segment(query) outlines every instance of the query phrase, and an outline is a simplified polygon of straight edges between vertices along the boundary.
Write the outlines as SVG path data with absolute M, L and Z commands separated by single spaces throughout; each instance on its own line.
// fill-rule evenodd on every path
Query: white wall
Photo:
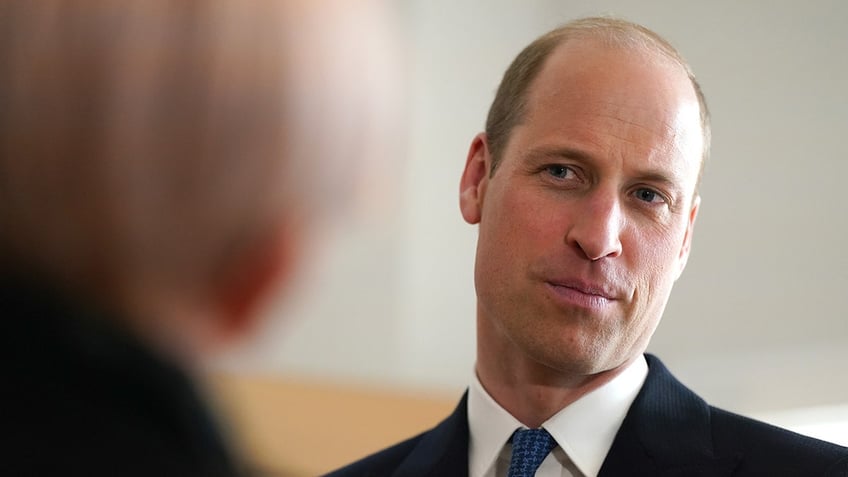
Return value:
M 848 403 L 846 289 L 848 282 L 848 218 L 844 183 L 848 180 L 848 31 L 848 2 L 835 1 L 589 1 L 412 0 L 396 4 L 405 41 L 409 105 L 407 153 L 374 186 L 386 207 L 355 216 L 326 233 L 331 246 L 292 303 L 273 312 L 286 315 L 285 323 L 275 322 L 256 343 L 227 360 L 230 366 L 452 392 L 462 390 L 471 372 L 474 355 L 474 296 L 472 270 L 476 230 L 462 222 L 457 206 L 458 181 L 470 139 L 480 130 L 501 74 L 516 53 L 534 37 L 573 17 L 609 12 L 644 24 L 670 39 L 690 61 L 703 86 L 713 115 L 713 155 L 702 187 L 703 202 L 689 267 L 677 286 L 651 347 L 680 378 L 713 403 L 742 412 L 764 412 L 807 406 Z

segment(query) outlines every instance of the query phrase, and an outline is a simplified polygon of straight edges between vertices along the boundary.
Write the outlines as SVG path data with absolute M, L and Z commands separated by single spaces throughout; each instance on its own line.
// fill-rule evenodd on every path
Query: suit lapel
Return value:
M 415 447 L 392 475 L 392 477 L 418 477 L 429 476 L 452 477 L 468 477 L 468 454 L 469 432 L 467 414 L 467 391 L 453 413 L 432 430 L 426 433 Z
M 649 371 L 646 381 L 630 409 L 616 437 L 600 471 L 599 477 L 615 477 L 619 476 L 706 477 L 731 476 L 741 460 L 742 455 L 715 455 L 712 443 L 712 434 L 710 426 L 710 408 L 705 402 L 673 377 L 661 362 L 653 355 L 646 355 Z M 453 413 L 436 427 L 424 435 L 414 449 L 394 472 L 391 477 L 420 477 L 437 475 L 441 477 L 466 477 L 468 473 L 468 449 L 469 435 L 467 415 L 467 391 Z
M 654 356 L 646 355 L 649 367 L 649 372 L 644 385 L 631 407 L 618 433 L 599 473 L 599 477 L 609 477 L 622 475 L 679 477 L 688 476 L 731 476 L 742 457 L 738 455 L 718 456 L 714 454 L 710 424 L 710 409 L 704 401 L 674 378 L 660 361 Z

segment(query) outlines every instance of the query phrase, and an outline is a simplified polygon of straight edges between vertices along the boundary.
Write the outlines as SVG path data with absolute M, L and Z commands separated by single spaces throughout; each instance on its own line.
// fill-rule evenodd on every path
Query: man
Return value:
M 9 0 L 0 5 L 0 295 L 4 441 L 0 461 L 1 475 L 233 476 L 239 469 L 190 376 L 209 353 L 243 336 L 255 326 L 263 300 L 291 277 L 314 220 L 350 197 L 338 187 L 351 182 L 351 152 L 367 147 L 368 126 L 381 127 L 371 101 L 390 65 L 367 48 L 382 46 L 372 5 L 362 2 L 350 13 L 346 3 L 302 1 L 110 0 Z
M 666 41 L 639 25 L 611 18 L 578 19 L 541 37 L 520 53 L 506 72 L 490 110 L 485 131 L 473 139 L 460 185 L 460 208 L 465 221 L 479 226 L 475 279 L 478 300 L 476 377 L 454 413 L 432 430 L 337 471 L 334 476 L 681 476 L 848 476 L 848 449 L 794 434 L 711 407 L 673 378 L 657 358 L 643 354 L 662 314 L 673 285 L 686 265 L 699 206 L 698 181 L 710 146 L 709 118 L 703 95 L 687 64 Z

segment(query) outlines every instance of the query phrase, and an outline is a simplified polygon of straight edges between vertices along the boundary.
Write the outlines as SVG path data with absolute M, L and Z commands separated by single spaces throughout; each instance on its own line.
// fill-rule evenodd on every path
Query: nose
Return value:
M 606 257 L 614 258 L 622 254 L 621 234 L 624 224 L 624 218 L 617 194 L 597 192 L 585 197 L 579 203 L 578 209 L 574 211 L 573 221 L 565 239 L 568 245 L 574 247 L 589 260 L 596 261 Z

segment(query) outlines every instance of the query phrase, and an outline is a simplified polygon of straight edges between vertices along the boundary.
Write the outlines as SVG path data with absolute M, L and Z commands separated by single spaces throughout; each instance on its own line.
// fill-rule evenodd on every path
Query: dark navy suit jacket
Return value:
M 0 476 L 70 476 L 219 477 L 239 475 L 239 470 L 200 394 L 186 374 L 175 365 L 162 359 L 127 332 L 113 325 L 118 320 L 94 314 L 86 307 L 61 297 L 54 291 L 37 285 L 16 283 L 7 278 L 0 278 L 0 372 L 3 380 L 0 419 L 6 438 L 0 448 Z
M 627 414 L 600 471 L 599 477 L 630 476 L 696 477 L 730 476 L 809 477 L 813 476 L 848 477 L 848 448 L 807 437 L 712 407 L 678 381 L 655 356 L 646 355 L 649 371 L 646 381 Z M 452 414 L 433 429 L 329 474 L 330 477 L 417 477 L 422 476 L 461 477 L 468 476 L 468 450 L 469 434 L 466 408 L 467 393 Z

